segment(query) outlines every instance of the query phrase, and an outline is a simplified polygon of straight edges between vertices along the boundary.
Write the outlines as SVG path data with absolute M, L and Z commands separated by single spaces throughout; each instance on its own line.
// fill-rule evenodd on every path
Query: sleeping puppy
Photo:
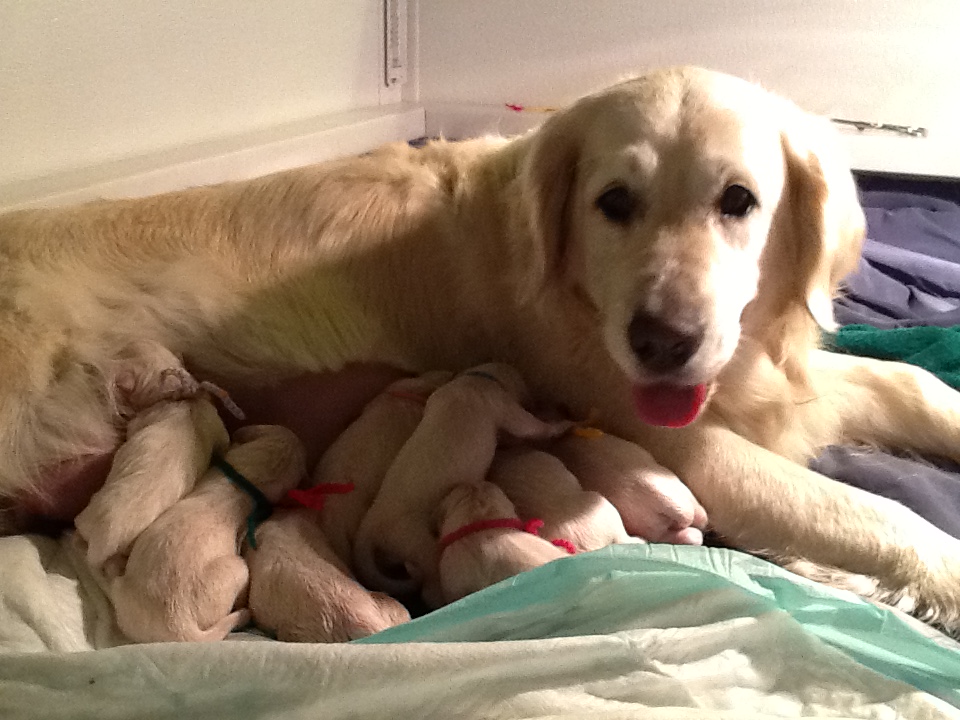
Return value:
M 482 481 L 478 483 L 453 485 L 441 500 L 438 507 L 440 541 L 438 574 L 423 586 L 424 601 L 433 608 L 452 602 L 503 580 L 561 557 L 566 557 L 569 553 L 536 534 L 525 530 L 514 506 L 502 490 L 490 482 Z M 486 527 L 483 521 L 494 521 Z
M 706 513 L 690 491 L 675 475 L 657 463 L 650 454 L 635 444 L 592 428 L 576 428 L 571 432 L 544 445 L 550 454 L 557 457 L 576 478 L 584 489 L 594 491 L 606 497 L 617 510 L 628 533 L 652 542 L 699 545 L 703 543 L 703 532 L 707 523 Z
M 189 492 L 209 465 L 212 453 L 224 451 L 228 443 L 228 435 L 215 407 L 186 372 L 177 357 L 156 343 L 139 343 L 129 347 L 117 364 L 116 382 L 121 413 L 135 412 L 126 429 L 126 440 L 117 451 L 103 487 L 94 494 L 86 508 L 75 519 L 76 529 L 87 545 L 87 560 L 93 567 L 101 567 L 115 555 L 125 556 L 138 536 L 167 509 Z
M 249 611 L 235 608 L 248 586 L 248 567 L 240 555 L 241 539 L 247 528 L 247 520 L 256 505 L 250 494 L 239 488 L 218 469 L 210 469 L 192 493 L 167 510 L 138 537 L 121 574 L 109 581 L 109 595 L 115 607 L 118 625 L 126 635 L 136 642 L 211 641 L 223 639 L 229 632 L 248 621 Z M 304 452 L 298 440 L 291 432 L 278 426 L 247 426 L 237 431 L 224 459 L 274 504 L 305 476 Z
M 544 522 L 540 533 L 547 539 L 559 539 L 570 542 L 577 551 L 586 552 L 617 543 L 635 543 L 643 541 L 629 535 L 616 508 L 599 493 L 583 489 L 577 479 L 556 456 L 526 446 L 498 450 L 487 478 L 505 493 L 521 517 L 527 519 L 536 518 Z
M 250 571 L 249 611 L 257 626 L 275 634 L 277 640 L 299 642 L 345 642 L 370 635 L 410 619 L 409 613 L 401 604 L 387 595 L 368 591 L 353 578 L 344 562 L 334 553 L 319 524 L 317 510 L 305 508 L 279 510 L 256 530 L 257 549 L 245 545 L 243 553 Z
M 435 528 L 431 521 L 437 505 L 454 484 L 484 481 L 493 460 L 498 443 L 504 435 L 527 440 L 555 437 L 571 425 L 564 422 L 544 422 L 523 408 L 530 398 L 524 381 L 514 368 L 494 363 L 476 367 L 461 374 L 435 391 L 427 400 L 421 422 L 389 468 L 377 496 L 360 525 L 355 544 L 354 560 L 358 575 L 367 586 L 401 595 L 415 590 L 437 564 Z
M 417 377 L 398 380 L 364 407 L 362 414 L 338 437 L 322 457 L 313 475 L 313 485 L 348 483 L 354 485 L 350 492 L 328 495 L 320 511 L 320 524 L 331 547 L 341 561 L 348 564 L 352 562 L 354 537 L 364 515 L 372 503 L 390 466 L 421 420 L 427 399 L 434 390 L 452 378 L 452 372 L 433 371 Z

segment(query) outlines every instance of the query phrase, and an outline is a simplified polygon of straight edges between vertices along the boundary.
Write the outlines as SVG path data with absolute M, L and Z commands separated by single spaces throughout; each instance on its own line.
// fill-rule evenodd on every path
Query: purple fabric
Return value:
M 916 325 L 960 326 L 960 204 L 948 200 L 907 192 L 868 191 L 861 194 L 868 225 L 868 237 L 858 271 L 846 279 L 844 294 L 835 304 L 835 314 L 840 324 L 864 323 L 883 328 Z
M 841 325 L 862 323 L 884 328 L 924 325 L 951 326 L 960 325 L 960 183 L 913 183 L 909 181 L 876 182 L 884 189 L 865 189 L 860 193 L 868 223 L 868 236 L 858 271 L 845 280 L 845 293 L 835 304 L 835 316 Z M 960 538 L 960 466 L 941 459 L 920 461 L 871 450 L 837 446 L 828 448 L 809 466 L 825 475 L 860 488 L 899 501 L 950 534 Z
M 945 532 L 960 539 L 960 466 L 946 460 L 932 459 L 930 463 L 897 456 L 870 449 L 838 446 L 830 446 L 809 464 L 811 469 L 845 483 L 900 502 Z

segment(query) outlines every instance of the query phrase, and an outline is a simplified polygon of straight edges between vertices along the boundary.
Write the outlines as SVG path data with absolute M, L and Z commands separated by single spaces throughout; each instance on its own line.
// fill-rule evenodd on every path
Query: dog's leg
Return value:
M 909 364 L 820 351 L 811 355 L 811 371 L 816 397 L 808 411 L 813 416 L 826 412 L 839 420 L 842 441 L 934 454 L 960 461 L 960 394 L 927 371 Z
M 240 597 L 247 592 L 249 585 L 249 572 L 247 563 L 238 555 L 223 555 L 206 564 L 190 596 L 182 598 L 182 606 L 189 607 L 192 603 L 193 615 L 183 628 L 184 634 L 180 639 L 206 641 L 222 640 L 239 625 L 249 621 L 249 612 L 245 609 L 234 612 L 240 602 Z
M 831 480 L 749 441 L 725 428 L 705 423 L 694 432 L 684 432 L 652 447 L 658 459 L 682 477 L 708 512 L 713 528 L 737 547 L 780 557 L 796 557 L 877 578 L 881 585 L 903 596 L 915 597 L 918 617 L 954 629 L 960 627 L 960 543 L 897 502 Z

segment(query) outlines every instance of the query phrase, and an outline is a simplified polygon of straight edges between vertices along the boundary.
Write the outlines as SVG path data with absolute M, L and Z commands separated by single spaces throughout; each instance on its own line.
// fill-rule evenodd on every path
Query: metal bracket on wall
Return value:
M 384 0 L 384 37 L 385 61 L 384 65 L 385 73 L 384 81 L 387 87 L 395 87 L 401 85 L 406 81 L 407 73 L 407 29 L 408 5 L 407 0 Z
M 862 132 L 867 130 L 871 130 L 894 133 L 895 134 L 919 138 L 926 138 L 928 134 L 928 130 L 924 127 L 901 125 L 860 120 L 837 118 L 831 118 L 832 122 L 839 124 L 853 127 Z

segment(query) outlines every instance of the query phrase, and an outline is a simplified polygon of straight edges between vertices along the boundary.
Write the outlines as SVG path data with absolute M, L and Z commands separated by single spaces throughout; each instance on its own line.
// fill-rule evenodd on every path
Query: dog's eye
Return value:
M 602 193 L 596 200 L 596 206 L 608 220 L 620 224 L 626 224 L 635 213 L 638 204 L 637 199 L 629 189 L 623 186 L 615 186 Z
M 751 191 L 741 185 L 735 184 L 725 188 L 719 202 L 719 207 L 720 211 L 724 216 L 728 216 L 740 218 L 744 217 L 759 204 L 757 199 Z

